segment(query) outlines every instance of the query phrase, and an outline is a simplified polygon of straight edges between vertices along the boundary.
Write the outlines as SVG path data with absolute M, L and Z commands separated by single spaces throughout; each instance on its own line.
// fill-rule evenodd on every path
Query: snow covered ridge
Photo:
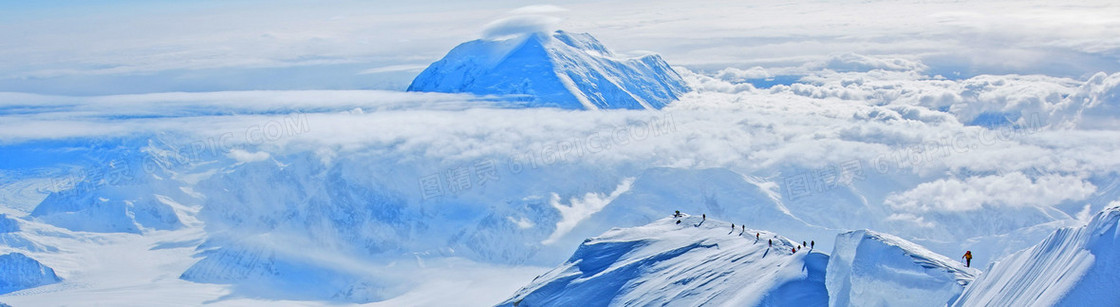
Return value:
M 828 261 L 828 255 L 803 248 L 794 254 L 793 249 L 800 244 L 771 232 L 739 228 L 731 229 L 729 222 L 704 220 L 699 216 L 687 216 L 682 218 L 664 218 L 644 226 L 611 230 L 598 237 L 586 240 L 568 261 L 553 270 L 538 277 L 499 306 L 642 306 L 667 304 L 673 306 L 725 305 L 730 306 L 822 306 L 828 301 L 824 281 L 825 267 Z
M 1120 292 L 1116 291 L 1116 285 L 1120 283 L 1120 278 L 1116 275 L 1120 268 L 1120 248 L 1117 244 L 1120 239 L 1120 207 L 1114 201 L 1112 206 L 1096 214 L 1087 225 L 1077 228 L 1065 228 L 1057 230 L 1038 245 L 1003 258 L 990 266 L 985 273 L 968 288 L 953 306 L 1120 306 Z
M 52 268 L 43 265 L 38 261 L 20 253 L 10 253 L 8 254 L 0 255 L 0 294 L 56 283 L 61 281 Z
M 505 96 L 527 102 L 529 106 L 571 109 L 601 109 L 614 108 L 637 109 L 660 109 L 690 90 L 683 79 L 659 55 L 651 54 L 636 58 L 619 58 L 591 35 L 557 31 L 551 34 L 534 33 L 504 40 L 481 39 L 464 43 L 454 48 L 442 59 L 432 64 L 415 78 L 407 90 L 425 92 L 465 93 Z
M 706 305 L 767 306 L 819 305 L 842 306 L 1114 306 L 1120 303 L 1120 293 L 1113 290 L 1120 261 L 1116 243 L 1120 237 L 1120 206 L 1115 201 L 1112 206 L 1100 212 L 1084 227 L 1059 229 L 1040 244 L 1002 259 L 989 267 L 985 273 L 893 235 L 864 230 L 852 231 L 838 235 L 831 256 L 817 251 L 790 250 L 800 244 L 770 232 L 730 227 L 727 222 L 690 216 L 662 219 L 644 226 L 611 230 L 598 237 L 586 240 L 567 262 L 535 279 L 498 306 L 631 306 L 664 305 L 699 306 Z
M 865 230 L 858 230 L 838 235 L 832 255 L 827 267 L 826 282 L 829 294 L 829 306 L 944 306 L 958 297 L 966 285 L 979 274 L 978 270 L 964 267 L 961 263 L 930 251 L 923 247 L 892 235 Z
M 597 237 L 585 240 L 570 259 L 555 269 L 538 277 L 498 306 L 644 306 L 653 305 L 688 306 L 943 306 L 956 300 L 965 288 L 980 272 L 916 244 L 894 236 L 866 230 L 838 234 L 832 256 L 771 232 L 732 226 L 729 222 L 687 215 L 681 218 L 664 218 L 644 226 L 613 229 Z
M 144 229 L 161 230 L 178 229 L 183 225 L 172 207 L 166 202 L 173 197 L 181 196 L 183 192 L 169 186 L 168 180 L 149 175 L 143 176 L 137 172 L 134 180 L 116 182 L 109 184 L 84 181 L 70 189 L 51 193 L 28 215 L 49 224 L 75 231 L 142 233 Z

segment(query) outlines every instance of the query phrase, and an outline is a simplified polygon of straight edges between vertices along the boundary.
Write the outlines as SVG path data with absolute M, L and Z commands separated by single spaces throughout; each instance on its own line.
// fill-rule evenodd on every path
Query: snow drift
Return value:
M 1115 275 L 1120 268 L 1120 248 L 1116 245 L 1120 239 L 1120 206 L 1112 206 L 1096 214 L 1087 225 L 1079 228 L 1063 228 L 1054 232 L 1042 242 L 1035 246 L 1006 257 L 992 264 L 962 295 L 953 306 L 1120 306 L 1120 294 L 1114 287 L 1120 283 L 1120 276 Z
M 653 54 L 631 59 L 619 58 L 588 33 L 579 34 L 557 31 L 550 35 L 538 32 L 504 40 L 477 40 L 464 43 L 454 48 L 442 59 L 432 64 L 415 78 L 407 90 L 412 91 L 458 93 L 511 96 L 535 106 L 575 109 L 623 108 L 630 109 L 659 109 L 690 89 L 683 80 L 660 56 Z
M 37 261 L 20 253 L 8 253 L 10 254 L 0 255 L 0 294 L 56 283 L 61 281 L 52 268 L 43 265 Z
M 943 306 L 957 298 L 967 285 L 980 272 L 975 269 L 967 268 L 962 264 L 930 251 L 923 247 L 892 235 L 865 230 L 858 230 L 838 235 L 832 255 L 827 267 L 826 282 L 829 295 L 829 306 Z
M 792 249 L 800 244 L 771 232 L 739 228 L 731 229 L 730 223 L 714 220 L 703 221 L 700 216 L 689 216 L 682 218 L 664 218 L 644 226 L 611 230 L 598 237 L 587 239 L 567 261 L 553 270 L 536 278 L 500 306 L 641 306 L 665 304 L 683 306 L 722 305 L 745 306 L 789 306 L 824 305 L 828 299 L 824 284 L 825 267 L 828 261 L 828 255 L 803 249 L 793 254 Z M 772 247 L 768 245 L 768 240 L 775 241 Z

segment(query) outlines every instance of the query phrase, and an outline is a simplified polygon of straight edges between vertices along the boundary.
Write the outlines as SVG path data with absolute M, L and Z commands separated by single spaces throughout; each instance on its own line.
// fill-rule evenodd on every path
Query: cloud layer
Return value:
M 1066 201 L 1084 200 L 1096 191 L 1096 186 L 1076 176 L 1047 175 L 1036 178 L 1031 178 L 1019 172 L 1004 175 L 973 177 L 962 179 L 943 179 L 921 184 L 910 190 L 889 196 L 885 202 L 896 209 L 916 213 L 947 211 L 972 211 L 988 206 L 1029 206 L 1040 207 L 1053 206 Z
M 550 33 L 557 29 L 557 25 L 561 20 L 560 18 L 541 15 L 518 15 L 500 19 L 487 24 L 483 30 L 483 37 L 490 39 L 499 39 L 522 34 L 537 33 Z

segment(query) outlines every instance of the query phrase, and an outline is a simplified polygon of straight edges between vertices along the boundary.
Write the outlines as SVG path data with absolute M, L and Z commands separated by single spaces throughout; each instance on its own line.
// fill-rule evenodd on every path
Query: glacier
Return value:
M 809 250 L 793 240 L 769 231 L 733 227 L 727 222 L 684 213 L 684 217 L 666 217 L 643 226 L 613 229 L 599 236 L 585 240 L 568 260 L 556 268 L 538 277 L 498 306 L 647 306 L 651 305 L 680 306 L 723 305 L 746 306 L 785 306 L 826 305 L 828 300 L 825 284 L 825 268 L 829 258 L 826 254 Z
M 650 54 L 636 58 L 621 58 L 589 34 L 558 31 L 550 34 L 540 32 L 523 34 L 501 40 L 481 39 L 464 43 L 454 48 L 442 59 L 432 64 L 417 76 L 408 87 L 406 91 L 459 93 L 506 96 L 531 106 L 571 109 L 660 109 L 691 89 L 679 74 L 658 55 Z
M 1087 224 L 1076 228 L 1063 228 L 1055 231 L 1043 241 L 1032 247 L 1007 256 L 991 264 L 981 276 L 970 285 L 953 306 L 1115 306 L 1120 304 L 1120 292 L 1115 291 L 1115 285 L 1120 284 L 1116 273 L 1120 268 L 1120 247 L 1116 244 L 1120 238 L 1120 206 L 1115 205 L 1096 213 Z
M 332 265 L 332 257 L 324 257 L 325 252 L 316 252 L 313 243 L 303 241 L 300 245 L 310 249 L 296 251 L 280 248 L 267 248 L 243 242 L 239 245 L 206 250 L 198 255 L 204 257 L 180 275 L 183 280 L 202 283 L 231 284 L 239 294 L 277 299 L 306 300 L 326 300 L 362 303 L 385 300 L 403 293 L 402 287 L 407 285 L 400 280 L 390 281 L 378 279 L 380 274 L 343 269 Z
M 860 230 L 838 234 L 827 268 L 826 280 L 829 296 L 829 306 L 943 306 L 956 300 L 964 288 L 981 272 L 928 250 L 921 246 L 892 235 L 866 230 Z

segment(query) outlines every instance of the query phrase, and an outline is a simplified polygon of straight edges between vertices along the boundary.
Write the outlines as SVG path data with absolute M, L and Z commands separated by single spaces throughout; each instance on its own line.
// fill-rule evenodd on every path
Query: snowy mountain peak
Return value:
M 953 306 L 1120 306 L 1120 294 L 1113 286 L 1117 280 L 1116 273 L 1120 267 L 1120 206 L 1111 206 L 1096 214 L 1087 225 L 1077 228 L 1064 228 L 1055 231 L 1039 244 L 1001 259 L 991 265 L 987 272 L 974 282 Z
M 603 56 L 614 56 L 613 52 L 609 51 L 602 43 L 588 33 L 572 33 L 560 30 L 558 30 L 551 36 L 569 46 L 584 51 L 597 53 Z M 537 37 L 544 37 L 544 35 L 537 35 Z
M 839 234 L 827 269 L 827 284 L 830 306 L 943 306 L 957 298 L 968 283 L 972 281 L 979 272 L 947 257 L 933 252 L 923 247 L 892 235 L 865 230 L 860 230 Z
M 553 33 L 532 33 L 502 40 L 481 39 L 464 43 L 454 48 L 442 59 L 432 64 L 414 79 L 407 91 L 459 93 L 471 93 L 481 95 L 497 95 L 525 102 L 530 106 L 581 109 L 621 108 L 630 109 L 658 109 L 677 99 L 682 94 L 690 90 L 681 77 L 659 55 L 648 55 L 636 58 L 620 58 L 589 34 L 557 31 Z
M 612 229 L 598 237 L 587 239 L 566 263 L 536 278 L 500 306 L 554 306 L 609 305 L 628 306 L 669 305 L 690 306 L 713 305 L 751 306 L 789 306 L 822 305 L 828 300 L 824 284 L 824 272 L 829 256 L 803 248 L 794 252 L 799 243 L 770 232 L 743 228 L 737 225 L 733 230 L 730 223 L 696 216 L 662 218 L 645 226 Z

